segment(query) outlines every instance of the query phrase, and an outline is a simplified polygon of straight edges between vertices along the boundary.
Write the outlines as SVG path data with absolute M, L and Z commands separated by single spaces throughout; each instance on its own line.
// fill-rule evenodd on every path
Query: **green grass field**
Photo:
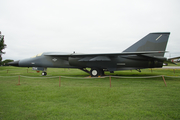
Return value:
M 152 73 L 150 69 L 145 69 L 140 73 L 134 70 L 132 71 L 120 71 L 113 73 L 104 73 L 107 75 L 111 75 L 111 88 L 110 85 L 110 81 L 109 77 L 95 78 L 89 78 L 87 73 L 81 71 L 76 69 L 48 69 L 48 76 L 44 77 L 29 68 L 5 67 L 0 67 L 0 120 L 32 120 L 36 119 L 41 120 L 48 119 L 61 119 L 65 120 L 84 119 L 88 120 L 97 119 L 105 120 L 103 119 L 142 120 L 175 120 L 180 119 L 180 70 L 175 70 L 175 74 L 172 69 L 152 69 Z M 154 76 L 158 75 L 165 75 L 165 79 L 168 87 L 166 87 L 161 76 L 153 78 L 137 78 L 135 77 Z M 59 88 L 59 76 L 61 76 L 61 85 Z M 20 86 L 18 84 L 20 74 Z M 119 78 L 125 76 L 128 78 Z

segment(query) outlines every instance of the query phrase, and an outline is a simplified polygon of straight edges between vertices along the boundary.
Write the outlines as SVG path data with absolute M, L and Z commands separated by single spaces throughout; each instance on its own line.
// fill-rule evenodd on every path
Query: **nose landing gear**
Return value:
M 47 71 L 47 68 L 43 67 L 32 67 L 32 70 L 36 70 L 37 72 L 42 71 L 42 74 L 40 75 L 45 76 L 47 75 L 47 72 L 44 71 Z
M 47 72 L 42 72 L 42 76 L 46 76 L 47 74 Z

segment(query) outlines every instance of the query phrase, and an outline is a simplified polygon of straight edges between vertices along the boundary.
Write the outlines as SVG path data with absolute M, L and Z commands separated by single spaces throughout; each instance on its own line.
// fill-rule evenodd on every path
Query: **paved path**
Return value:
M 163 69 L 180 69 L 180 66 L 163 66 Z

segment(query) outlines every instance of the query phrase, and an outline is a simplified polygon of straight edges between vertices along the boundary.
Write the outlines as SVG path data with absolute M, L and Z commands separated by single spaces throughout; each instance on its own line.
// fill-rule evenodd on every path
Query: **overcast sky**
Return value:
M 125 49 L 151 32 L 171 32 L 166 50 L 171 52 L 165 56 L 180 56 L 180 0 L 0 0 L 0 30 L 5 37 L 5 43 L 8 47 L 3 51 L 7 53 L 3 56 L 3 60 L 8 59 L 18 60 L 21 59 L 31 57 L 39 53 L 46 52 L 71 52 L 75 51 L 79 53 L 102 53 L 121 52 Z

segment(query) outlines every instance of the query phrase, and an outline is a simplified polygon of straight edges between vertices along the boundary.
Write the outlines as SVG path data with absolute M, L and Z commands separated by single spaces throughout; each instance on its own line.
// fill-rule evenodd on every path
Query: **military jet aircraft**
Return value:
M 108 71 L 112 73 L 115 71 L 122 70 L 130 70 L 135 69 L 140 72 L 142 71 L 139 69 L 150 68 L 160 68 L 164 65 L 163 64 L 167 59 L 164 55 L 170 32 L 159 32 L 157 33 L 150 33 L 128 48 L 122 52 L 120 53 L 113 53 L 91 54 L 82 54 L 72 53 L 50 52 L 45 52 L 41 54 L 36 55 L 35 57 L 21 60 L 12 62 L 9 63 L 9 65 L 21 67 L 33 67 L 35 71 L 36 70 L 40 71 L 39 70 L 43 71 L 41 75 L 47 75 L 47 71 L 46 73 L 47 68 L 77 68 L 84 71 L 88 73 L 93 77 L 100 76 L 104 75 L 104 71 Z M 85 68 L 90 68 L 91 70 L 89 71 Z

